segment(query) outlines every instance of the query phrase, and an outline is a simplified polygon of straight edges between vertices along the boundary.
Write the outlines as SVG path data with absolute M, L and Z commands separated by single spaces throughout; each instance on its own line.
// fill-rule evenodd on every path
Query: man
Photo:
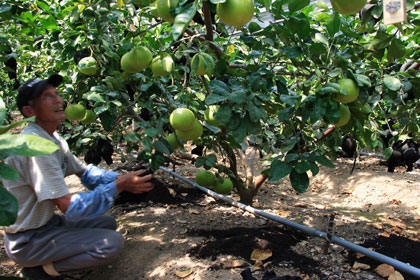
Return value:
M 119 175 L 112 171 L 105 171 L 93 165 L 86 166 L 76 157 L 71 152 L 66 141 L 55 130 L 66 117 L 64 113 L 64 102 L 57 90 L 63 79 L 60 75 L 54 74 L 46 80 L 36 78 L 28 81 L 18 90 L 17 105 L 21 113 L 26 117 L 35 116 L 35 123 L 30 123 L 21 133 L 36 135 L 51 140 L 60 148 L 52 154 L 34 157 L 20 156 L 12 156 L 6 159 L 6 163 L 10 165 L 19 172 L 20 178 L 16 181 L 3 180 L 4 187 L 17 198 L 19 207 L 17 221 L 12 225 L 5 228 L 5 247 L 7 255 L 18 264 L 23 266 L 22 275 L 35 280 L 50 279 L 63 273 L 74 272 L 109 263 L 120 253 L 123 247 L 123 237 L 116 231 L 117 225 L 115 219 L 105 213 L 112 205 L 115 195 L 122 191 L 141 193 L 149 191 L 153 188 L 152 175 L 140 176 L 145 170 L 140 170 L 123 175 Z M 64 178 L 75 173 L 90 191 L 86 193 L 70 194 Z M 57 214 L 57 207 L 63 214 Z

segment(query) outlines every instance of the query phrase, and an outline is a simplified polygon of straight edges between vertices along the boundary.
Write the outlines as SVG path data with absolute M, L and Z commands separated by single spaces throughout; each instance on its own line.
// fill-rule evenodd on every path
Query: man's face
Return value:
M 63 100 L 56 88 L 53 86 L 48 86 L 41 95 L 35 98 L 34 103 L 31 107 L 32 107 L 33 112 L 36 117 L 37 121 L 48 122 L 60 122 L 66 119 L 63 107 Z

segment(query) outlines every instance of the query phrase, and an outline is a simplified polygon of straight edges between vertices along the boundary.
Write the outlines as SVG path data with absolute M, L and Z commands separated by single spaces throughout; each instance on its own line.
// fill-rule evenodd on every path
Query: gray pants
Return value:
M 52 263 L 58 273 L 69 272 L 74 272 L 106 264 L 115 259 L 122 250 L 124 240 L 121 234 L 115 231 L 117 227 L 115 219 L 109 215 L 104 215 L 90 219 L 84 219 L 72 220 L 60 215 L 56 215 L 44 226 L 36 229 L 14 234 L 6 234 L 4 243 L 7 255 L 18 264 L 27 267 L 32 267 Z

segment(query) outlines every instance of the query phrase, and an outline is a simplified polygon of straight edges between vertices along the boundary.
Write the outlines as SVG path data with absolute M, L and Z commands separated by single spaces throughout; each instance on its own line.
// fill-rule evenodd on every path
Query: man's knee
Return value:
M 120 232 L 113 231 L 109 231 L 109 233 L 108 237 L 104 239 L 104 241 L 103 245 L 107 248 L 103 251 L 108 253 L 106 253 L 106 258 L 113 259 L 117 257 L 120 254 L 124 247 L 124 239 Z

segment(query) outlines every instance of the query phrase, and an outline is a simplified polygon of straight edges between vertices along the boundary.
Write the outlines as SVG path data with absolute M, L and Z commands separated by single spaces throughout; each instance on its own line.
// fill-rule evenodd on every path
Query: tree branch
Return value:
M 206 27 L 206 34 L 205 38 L 209 41 L 213 41 L 213 28 L 211 12 L 210 13 L 209 5 L 207 1 L 204 1 L 202 10 L 204 15 L 204 19 Z

